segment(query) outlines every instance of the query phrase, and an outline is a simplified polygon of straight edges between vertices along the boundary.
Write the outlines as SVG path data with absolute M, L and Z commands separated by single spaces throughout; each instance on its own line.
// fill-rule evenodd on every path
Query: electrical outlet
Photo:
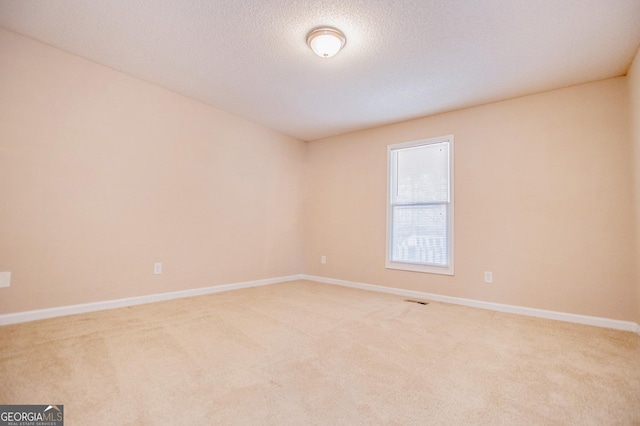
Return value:
M 5 287 L 10 287 L 11 272 L 0 272 L 0 288 Z
M 487 283 L 492 283 L 493 281 L 493 279 L 492 272 L 488 271 L 485 271 L 484 274 L 484 282 Z
M 321 255 L 321 262 L 322 264 L 326 264 L 327 263 L 326 258 L 327 257 L 323 255 L 322 257 Z
M 153 273 L 156 274 L 161 274 L 162 272 L 162 263 L 160 262 L 156 262 L 155 264 L 154 262 Z

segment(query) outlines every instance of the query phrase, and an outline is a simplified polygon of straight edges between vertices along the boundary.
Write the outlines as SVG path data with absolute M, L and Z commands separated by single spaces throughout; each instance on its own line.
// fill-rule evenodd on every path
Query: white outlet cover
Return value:
M 488 271 L 485 271 L 484 274 L 484 279 L 485 283 L 492 283 L 493 281 L 492 276 L 492 272 Z
M 0 288 L 5 287 L 10 287 L 11 273 L 12 272 L 0 272 Z

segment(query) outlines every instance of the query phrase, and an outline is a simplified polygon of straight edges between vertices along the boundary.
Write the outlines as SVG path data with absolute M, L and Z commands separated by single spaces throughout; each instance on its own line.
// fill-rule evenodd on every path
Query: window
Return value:
M 397 269 L 453 275 L 453 135 L 388 146 L 388 174 L 387 251 L 386 268 Z

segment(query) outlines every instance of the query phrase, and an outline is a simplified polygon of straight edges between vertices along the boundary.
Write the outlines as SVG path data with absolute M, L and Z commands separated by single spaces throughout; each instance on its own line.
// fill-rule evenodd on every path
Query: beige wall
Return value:
M 503 303 L 640 322 L 640 264 L 634 251 L 634 226 L 640 238 L 640 204 L 633 217 L 630 109 L 633 114 L 636 182 L 640 189 L 640 69 L 638 58 L 629 78 L 617 78 L 321 140 L 307 144 L 171 92 L 0 29 L 0 271 L 12 271 L 12 287 L 0 289 L 0 314 L 246 281 L 301 273 Z M 386 145 L 446 134 L 455 134 L 456 190 L 456 276 L 450 277 L 385 269 Z M 154 261 L 163 261 L 164 273 L 156 277 L 150 272 Z M 482 271 L 494 271 L 494 284 L 483 284 Z M 327 255 L 328 264 L 320 265 L 320 255 Z
M 635 206 L 636 258 L 636 291 L 637 309 L 636 322 L 640 325 L 640 50 L 639 50 L 628 74 L 631 117 L 631 128 L 633 145 L 634 183 Z
M 302 210 L 305 157 L 304 143 L 158 87 L 0 29 L 0 251 L 0 271 L 12 271 L 11 288 L 0 288 L 0 314 L 297 274 L 302 271 Z M 151 266 L 157 261 L 163 262 L 164 273 L 154 277 Z
M 487 301 L 624 320 L 636 320 L 633 222 L 629 124 L 626 79 L 623 77 L 520 98 L 316 141 L 309 143 L 308 194 L 306 233 L 306 273 L 313 275 Z M 455 277 L 385 269 L 386 146 L 390 144 L 449 134 L 455 135 Z M 483 284 L 483 271 L 493 271 L 494 284 Z M 320 264 L 321 255 L 327 256 L 327 265 Z

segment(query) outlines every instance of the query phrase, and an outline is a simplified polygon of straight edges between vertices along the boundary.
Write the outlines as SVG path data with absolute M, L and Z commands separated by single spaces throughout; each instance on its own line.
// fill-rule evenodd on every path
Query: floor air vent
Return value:
M 407 302 L 414 303 L 422 305 L 428 305 L 428 303 L 426 302 L 416 300 L 406 299 L 403 301 Z

